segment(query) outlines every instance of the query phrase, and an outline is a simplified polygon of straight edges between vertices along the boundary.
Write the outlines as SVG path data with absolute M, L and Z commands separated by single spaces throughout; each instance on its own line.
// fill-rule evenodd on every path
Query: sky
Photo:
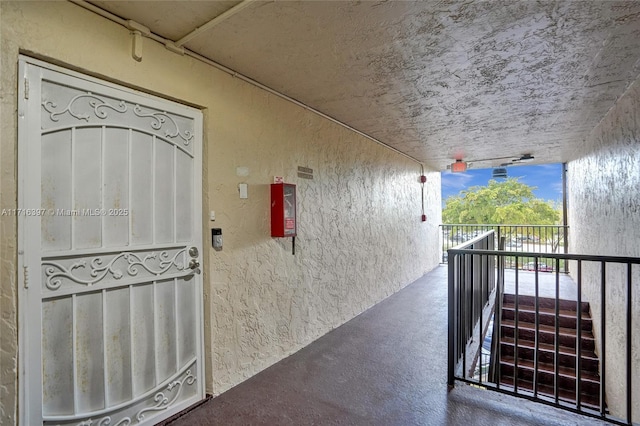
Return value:
M 508 178 L 518 177 L 519 181 L 535 188 L 533 192 L 536 197 L 549 201 L 562 203 L 562 163 L 555 163 L 554 164 L 511 166 L 507 167 Z M 443 208 L 447 198 L 473 186 L 486 186 L 491 179 L 493 169 L 468 169 L 463 173 L 453 173 L 446 171 L 441 173 L 442 185 L 442 202 Z

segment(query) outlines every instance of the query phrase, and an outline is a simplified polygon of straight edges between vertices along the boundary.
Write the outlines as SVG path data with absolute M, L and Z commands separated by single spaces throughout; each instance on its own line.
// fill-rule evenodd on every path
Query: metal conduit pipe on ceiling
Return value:
M 203 25 L 197 28 L 174 43 L 176 46 L 180 47 L 194 38 L 203 33 L 211 29 L 225 20 L 238 13 L 250 5 L 257 0 L 245 0 L 240 3 L 234 6 L 211 20 Z
M 213 25 L 195 34 L 198 29 L 195 30 L 177 42 L 160 36 L 150 31 L 147 33 L 143 32 L 142 35 L 164 45 L 167 49 L 176 53 L 189 56 L 263 90 L 290 102 L 345 128 L 359 135 L 415 162 L 420 165 L 424 166 L 422 162 L 411 156 L 395 148 L 320 111 L 252 79 L 195 52 L 189 50 L 177 44 L 181 42 L 185 43 L 194 37 L 220 23 L 222 20 L 215 22 L 217 18 L 221 17 L 231 10 L 231 9 L 208 22 Z M 138 30 L 142 25 L 131 20 L 127 20 L 120 17 L 83 0 L 68 0 L 75 4 L 123 26 L 131 30 Z M 238 7 L 244 4 L 242 8 L 225 17 L 225 19 L 245 8 L 255 0 L 246 0 L 235 7 Z M 190 34 L 194 34 L 190 39 L 185 40 Z M 206 24 L 199 28 L 205 28 Z

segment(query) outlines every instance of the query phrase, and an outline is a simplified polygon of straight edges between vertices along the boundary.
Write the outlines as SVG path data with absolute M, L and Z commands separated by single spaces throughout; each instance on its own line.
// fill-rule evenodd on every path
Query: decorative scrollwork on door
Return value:
M 56 129 L 76 127 L 78 120 L 92 125 L 96 124 L 108 126 L 115 123 L 129 122 L 133 128 L 149 133 L 156 133 L 162 138 L 185 148 L 189 147 L 195 136 L 190 125 L 191 121 L 177 114 L 155 109 L 149 106 L 97 94 L 90 91 L 85 92 L 73 91 L 69 94 L 69 88 L 55 84 L 51 82 L 45 82 L 47 89 L 43 97 L 41 104 L 48 121 L 43 122 L 43 130 L 52 127 Z
M 109 259 L 108 256 L 100 256 L 89 259 L 81 259 L 69 265 L 64 264 L 47 259 L 42 262 L 46 288 L 50 290 L 56 290 L 60 288 L 64 279 L 80 284 L 90 286 L 95 284 L 108 277 L 120 281 L 124 276 L 135 277 L 142 269 L 154 276 L 159 276 L 167 272 L 173 267 L 180 272 L 187 269 L 184 261 L 185 247 L 172 254 L 168 251 L 152 252 L 146 255 L 130 252 L 122 252 Z M 78 274 L 79 269 L 89 272 L 87 274 Z
M 45 425 L 56 424 L 62 424 L 70 426 L 128 426 L 143 423 L 146 419 L 147 415 L 164 411 L 172 407 L 182 398 L 188 397 L 196 390 L 191 388 L 197 381 L 196 375 L 195 377 L 191 370 L 197 367 L 191 362 L 189 366 L 182 370 L 172 379 L 153 392 L 127 406 L 123 406 L 119 409 L 119 413 L 115 413 L 101 416 L 93 416 L 88 418 L 73 420 L 69 419 L 60 421 L 60 419 L 50 418 L 45 421 Z
M 55 102 L 48 100 L 44 100 L 42 103 L 43 108 L 50 114 L 50 119 L 55 122 L 59 121 L 59 116 L 60 116 L 66 113 L 79 120 L 89 121 L 91 115 L 85 112 L 75 112 L 72 108 L 80 99 L 89 98 L 88 104 L 93 110 L 95 116 L 103 120 L 109 116 L 105 109 L 110 109 L 119 113 L 124 113 L 128 110 L 126 103 L 122 100 L 118 102 L 118 106 L 114 106 L 105 100 L 97 96 L 90 92 L 83 94 L 77 95 L 70 100 L 67 106 L 63 109 L 56 111 L 57 105 Z
M 187 385 L 193 385 L 197 379 L 191 372 L 191 370 L 187 370 L 184 377 L 181 379 L 173 381 L 166 386 L 166 391 L 174 393 L 171 399 L 163 392 L 159 392 L 154 396 L 155 406 L 146 408 L 138 412 L 135 419 L 139 422 L 143 421 L 147 412 L 165 410 L 173 405 L 180 395 L 186 382 Z
M 175 128 L 173 132 L 169 129 L 165 129 L 165 136 L 169 138 L 174 138 L 177 136 L 184 140 L 184 144 L 188 145 L 193 137 L 193 133 L 188 130 L 181 132 L 178 125 L 174 119 L 165 112 L 153 112 L 145 113 L 139 105 L 135 105 L 133 110 L 135 115 L 142 118 L 152 118 L 151 127 L 156 130 L 160 130 L 167 120 L 171 122 Z

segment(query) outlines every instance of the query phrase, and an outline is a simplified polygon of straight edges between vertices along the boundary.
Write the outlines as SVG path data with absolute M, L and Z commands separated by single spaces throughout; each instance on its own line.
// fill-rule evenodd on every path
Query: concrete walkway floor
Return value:
M 607 423 L 525 400 L 475 388 L 459 383 L 448 393 L 446 383 L 447 353 L 447 267 L 440 266 L 412 284 L 294 354 L 219 396 L 210 400 L 172 422 L 170 426 L 193 425 L 439 425 L 601 425 Z
M 552 298 L 556 297 L 556 272 L 538 272 L 538 295 L 541 297 Z M 577 286 L 573 279 L 568 275 L 564 273 L 557 274 L 558 282 L 558 295 L 560 299 L 577 301 Z M 535 296 L 535 272 L 518 270 L 518 294 L 523 295 Z M 515 294 L 516 269 L 505 269 L 505 283 L 504 294 Z

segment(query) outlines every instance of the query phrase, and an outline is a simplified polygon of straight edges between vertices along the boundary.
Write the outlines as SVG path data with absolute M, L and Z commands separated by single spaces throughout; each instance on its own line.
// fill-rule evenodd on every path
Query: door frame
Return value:
M 26 209 L 40 209 L 40 206 L 24 205 L 28 201 L 41 199 L 40 188 L 41 174 L 39 166 L 33 168 L 33 161 L 40 161 L 40 145 L 27 142 L 35 135 L 40 138 L 40 106 L 30 101 L 28 73 L 29 65 L 35 66 L 117 90 L 125 91 L 134 97 L 139 97 L 154 103 L 171 103 L 199 117 L 194 120 L 194 146 L 193 233 L 193 240 L 202 250 L 203 273 L 199 274 L 196 285 L 199 300 L 195 308 L 198 331 L 197 354 L 200 360 L 196 377 L 199 377 L 198 396 L 205 398 L 205 364 L 204 277 L 205 265 L 208 261 L 203 243 L 203 193 L 205 184 L 203 180 L 204 120 L 201 109 L 170 99 L 150 94 L 121 83 L 116 83 L 20 54 L 18 58 L 17 175 L 17 276 L 18 334 L 18 425 L 31 425 L 30 417 L 42 418 L 42 401 L 35 403 L 34 392 L 38 392 L 41 399 L 43 389 L 41 340 L 42 332 L 30 335 L 26 332 L 37 325 L 42 330 L 42 312 L 29 312 L 28 308 L 33 305 L 35 299 L 40 300 L 41 277 L 40 266 L 40 230 L 28 226 L 29 216 L 23 213 Z M 166 410 L 167 418 L 180 412 L 173 407 Z M 27 179 L 38 182 L 38 186 L 26 187 Z M 36 371 L 29 371 L 29 365 L 40 365 Z

